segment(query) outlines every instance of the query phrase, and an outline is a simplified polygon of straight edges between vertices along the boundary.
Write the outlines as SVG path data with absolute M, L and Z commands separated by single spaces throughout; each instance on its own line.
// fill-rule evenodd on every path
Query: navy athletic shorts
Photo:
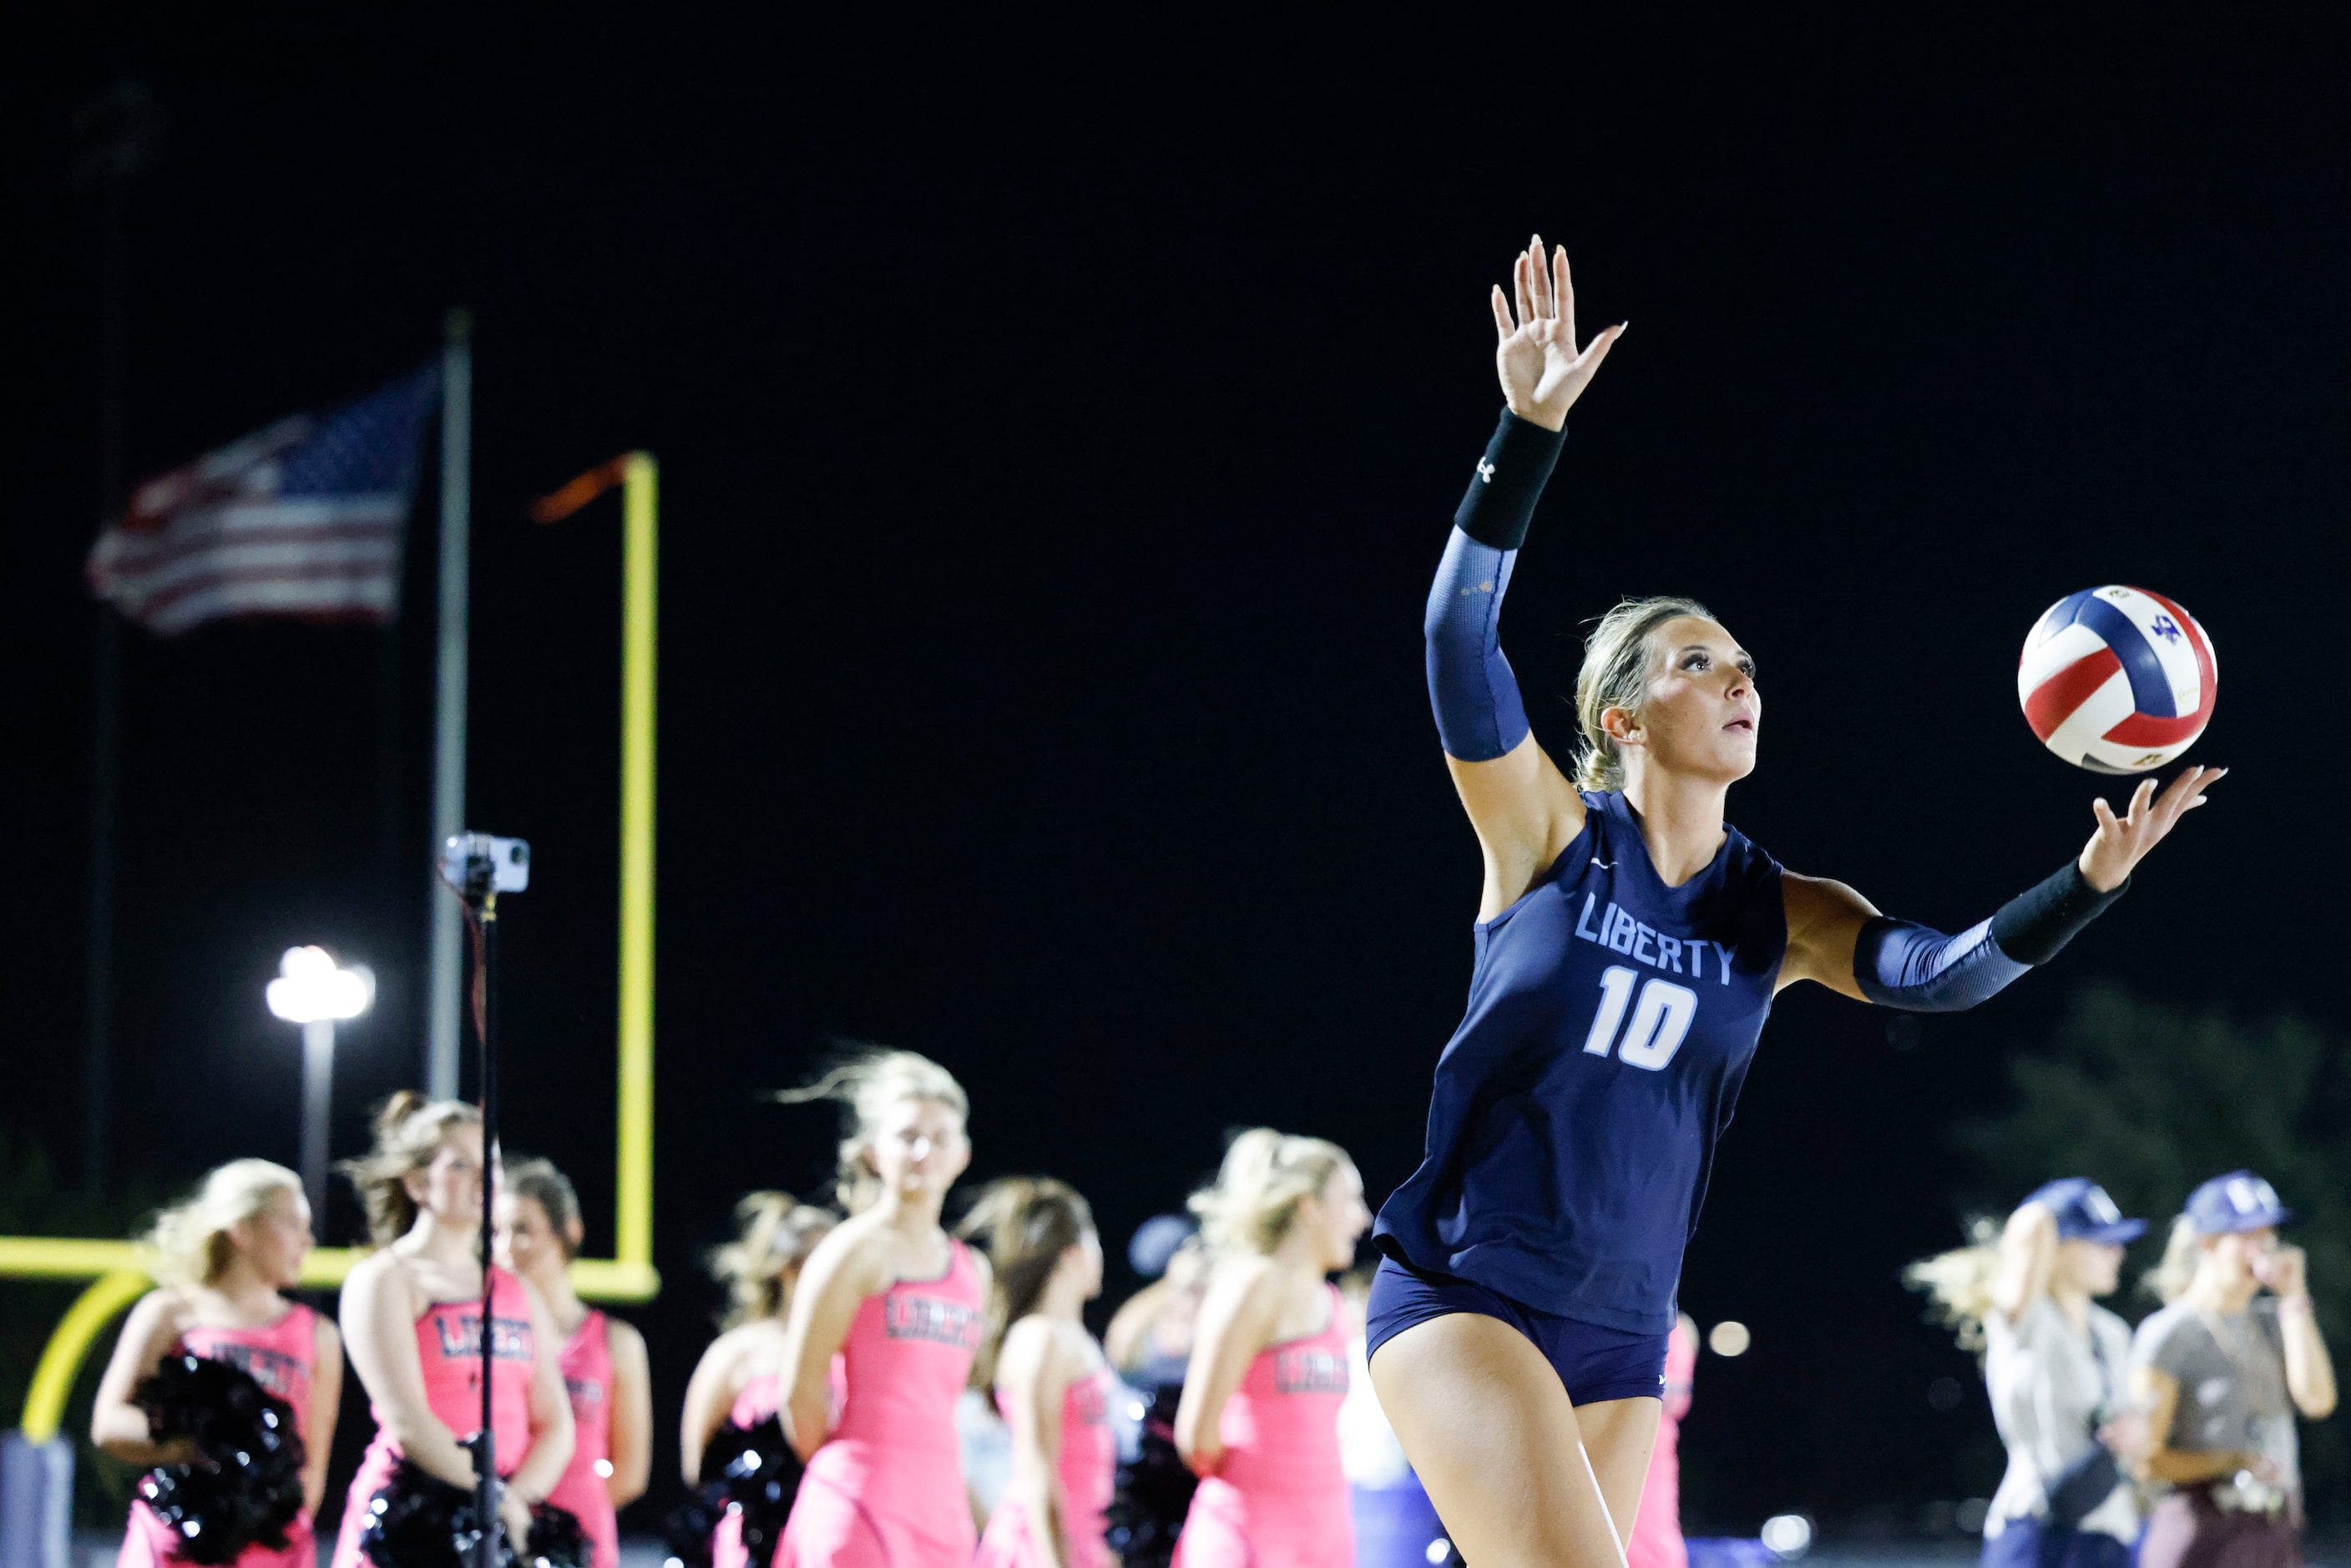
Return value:
M 1626 1397 L 1662 1397 L 1669 1333 L 1644 1334 L 1607 1328 L 1533 1309 L 1477 1283 L 1448 1275 L 1418 1270 L 1384 1257 L 1374 1277 L 1367 1307 L 1367 1353 L 1374 1355 L 1387 1340 L 1422 1322 L 1449 1313 L 1471 1313 L 1494 1318 L 1512 1327 L 1531 1342 L 1555 1369 L 1572 1402 L 1578 1406 Z

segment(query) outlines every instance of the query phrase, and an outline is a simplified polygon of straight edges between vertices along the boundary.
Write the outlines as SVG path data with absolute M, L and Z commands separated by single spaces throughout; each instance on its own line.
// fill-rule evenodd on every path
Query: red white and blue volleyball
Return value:
M 2195 618 L 2179 602 L 2147 590 L 2111 585 L 2080 591 L 2056 602 L 2039 618 L 2025 641 L 2018 674 L 2019 700 L 2034 734 L 2058 757 L 2081 768 L 2109 774 L 2136 774 L 2158 768 L 2176 758 L 2199 737 L 2212 716 L 2217 685 L 2217 660 L 2211 640 Z

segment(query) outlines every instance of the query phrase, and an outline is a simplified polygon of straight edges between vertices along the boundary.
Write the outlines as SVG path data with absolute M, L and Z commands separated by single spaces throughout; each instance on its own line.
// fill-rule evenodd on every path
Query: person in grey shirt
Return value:
M 2008 1451 L 2008 1467 L 1986 1517 L 1982 1552 L 1983 1568 L 2124 1568 L 2139 1526 L 2137 1499 L 2104 1440 L 2105 1428 L 2122 1403 L 2130 1332 L 2123 1321 L 2094 1301 L 2116 1287 L 2125 1244 L 2145 1231 L 2145 1221 L 2125 1218 L 2104 1190 L 2084 1177 L 2051 1181 L 2028 1197 L 1993 1240 L 1912 1266 L 1910 1283 L 1931 1291 L 1965 1347 L 1980 1350 L 1995 1422 Z
M 2307 1290 L 2302 1249 L 2279 1243 L 2274 1228 L 2293 1218 L 2266 1180 L 2240 1170 L 2200 1185 L 2174 1225 L 2163 1262 L 2149 1281 L 2168 1304 L 2140 1324 L 2132 1346 L 2131 1386 L 2147 1425 L 2139 1470 L 2168 1490 L 2156 1503 L 2141 1553 L 2142 1568 L 2299 1568 L 2302 1514 L 2295 1413 L 2315 1421 L 2331 1414 L 2336 1401 L 2335 1379 Z

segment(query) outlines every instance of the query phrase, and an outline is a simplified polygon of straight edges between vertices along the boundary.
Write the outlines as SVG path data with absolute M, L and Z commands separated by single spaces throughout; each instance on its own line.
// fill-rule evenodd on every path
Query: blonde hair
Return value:
M 1586 640 L 1575 688 L 1577 716 L 1583 737 L 1576 758 L 1575 781 L 1579 789 L 1597 791 L 1621 789 L 1625 782 L 1624 762 L 1616 739 L 1606 732 L 1601 717 L 1612 706 L 1637 713 L 1646 695 L 1650 677 L 1650 634 L 1675 618 L 1715 619 L 1710 611 L 1694 600 L 1675 595 L 1625 599 L 1600 618 Z
M 260 1215 L 278 1191 L 303 1192 L 302 1181 L 295 1172 L 267 1160 L 247 1157 L 215 1167 L 186 1200 L 156 1215 L 143 1240 L 154 1251 L 152 1271 L 162 1283 L 212 1286 L 225 1273 L 236 1255 L 233 1228 Z
M 1204 1238 L 1210 1249 L 1272 1253 L 1290 1232 L 1301 1200 L 1319 1194 L 1335 1172 L 1353 1164 L 1344 1150 L 1325 1140 L 1259 1127 L 1240 1134 L 1229 1146 L 1215 1183 L 1192 1196 L 1188 1207 L 1200 1219 Z
M 2140 1289 L 2168 1306 L 2187 1290 L 2200 1263 L 2204 1239 L 2189 1216 L 2182 1214 L 2174 1219 L 2159 1262 L 2141 1276 Z
M 339 1167 L 353 1184 L 365 1209 L 371 1244 L 383 1247 L 408 1232 L 416 1221 L 419 1207 L 407 1191 L 405 1177 L 430 1166 L 453 1127 L 480 1124 L 480 1113 L 474 1105 L 455 1101 L 431 1101 L 418 1092 L 403 1089 L 387 1099 L 376 1113 L 374 1147 L 367 1155 L 340 1163 Z
M 1907 1266 L 1902 1276 L 1905 1285 L 1929 1296 L 1929 1318 L 1953 1330 L 1960 1349 L 1980 1356 L 1986 1346 L 1984 1324 L 1994 1309 L 1993 1285 L 2001 1266 L 2001 1227 L 1989 1218 L 1978 1218 L 1968 1228 L 1970 1244 Z
M 776 1093 L 773 1098 L 783 1104 L 831 1101 L 842 1108 L 847 1129 L 840 1145 L 835 1194 L 849 1213 L 860 1213 L 880 1197 L 880 1183 L 869 1158 L 880 1122 L 890 1107 L 904 1101 L 928 1101 L 946 1106 L 968 1125 L 968 1100 L 963 1088 L 947 1070 L 916 1051 L 866 1045 L 831 1070 L 813 1084 Z
M 736 1205 L 737 1239 L 711 1252 L 707 1265 L 711 1276 L 728 1289 L 728 1307 L 721 1326 L 729 1330 L 758 1320 L 781 1317 L 789 1307 L 792 1290 L 810 1252 L 840 1219 L 831 1209 L 799 1203 L 783 1192 L 764 1190 L 749 1193 Z
M 956 1231 L 963 1239 L 981 1240 L 987 1253 L 993 1272 L 986 1336 L 974 1362 L 969 1382 L 974 1388 L 992 1389 L 1004 1339 L 1013 1323 L 1034 1312 L 1067 1250 L 1094 1228 L 1090 1205 L 1072 1187 L 1054 1178 L 1011 1176 L 991 1182 Z

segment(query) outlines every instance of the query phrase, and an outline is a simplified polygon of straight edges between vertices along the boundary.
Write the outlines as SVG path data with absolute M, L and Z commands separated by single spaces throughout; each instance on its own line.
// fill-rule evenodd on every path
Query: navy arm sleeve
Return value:
M 2048 961 L 2127 889 L 2128 882 L 2104 894 L 2089 886 L 2075 863 L 2070 862 L 2060 872 L 2004 904 L 1992 917 L 1952 936 L 1920 925 L 1878 916 L 1863 925 L 1854 956 L 1854 973 L 1861 991 L 1873 1003 L 1909 1011 L 1957 1011 L 1985 1001 L 2032 967 Z
M 1521 420 L 1506 410 L 1468 488 L 1429 596 L 1424 620 L 1426 675 L 1440 738 L 1447 755 L 1463 761 L 1486 761 L 1503 757 L 1526 738 L 1529 727 L 1519 686 L 1499 643 L 1499 616 L 1517 553 L 1564 439 L 1563 435 Z
M 1503 757 L 1526 738 L 1530 729 L 1516 678 L 1499 643 L 1499 615 L 1517 552 L 1480 544 L 1455 528 L 1430 591 L 1424 624 L 1426 675 L 1440 740 L 1448 756 L 1465 761 L 1485 761 Z

